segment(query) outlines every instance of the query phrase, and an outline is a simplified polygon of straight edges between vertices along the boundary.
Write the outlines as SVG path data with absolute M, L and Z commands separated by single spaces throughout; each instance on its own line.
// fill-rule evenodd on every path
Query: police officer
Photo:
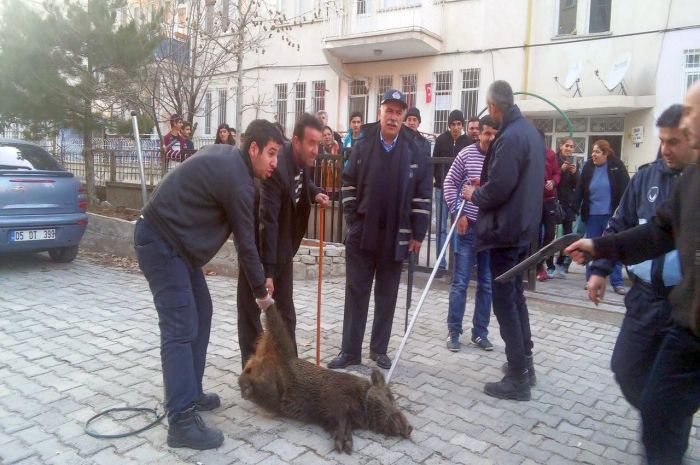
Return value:
M 628 268 L 634 284 L 625 298 L 626 313 L 612 354 L 611 367 L 623 393 L 630 404 L 639 410 L 642 393 L 668 324 L 671 313 L 668 295 L 681 278 L 678 252 L 674 251 Z M 659 129 L 660 157 L 656 160 L 640 167 L 627 188 L 614 215 L 609 221 L 605 234 L 620 232 L 651 220 L 658 206 L 670 196 L 674 185 L 681 172 L 695 158 L 686 136 L 679 127 L 682 115 L 682 105 L 672 105 L 659 116 L 656 125 Z M 591 263 L 592 274 L 588 282 L 588 293 L 592 300 L 599 299 L 604 295 L 606 277 L 612 272 L 612 261 L 600 259 Z

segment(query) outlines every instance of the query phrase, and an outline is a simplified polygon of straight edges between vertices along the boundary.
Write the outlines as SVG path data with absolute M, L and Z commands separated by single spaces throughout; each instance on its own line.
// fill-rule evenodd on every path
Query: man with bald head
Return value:
M 689 89 L 683 108 L 681 127 L 691 148 L 695 150 L 695 159 L 684 169 L 670 198 L 657 209 L 654 218 L 647 223 L 628 230 L 594 239 L 581 239 L 566 249 L 575 261 L 583 263 L 587 254 L 593 257 L 619 260 L 626 264 L 634 264 L 666 253 L 674 249 L 678 250 L 682 277 L 669 296 L 671 307 L 671 319 L 641 395 L 642 437 L 648 465 L 680 465 L 687 449 L 693 418 L 700 405 L 700 173 L 697 164 L 697 152 L 700 148 L 700 81 Z

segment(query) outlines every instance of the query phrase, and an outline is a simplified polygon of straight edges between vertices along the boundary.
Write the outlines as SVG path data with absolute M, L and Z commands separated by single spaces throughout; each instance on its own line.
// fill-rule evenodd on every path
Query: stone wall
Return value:
M 133 246 L 133 237 L 134 223 L 126 220 L 89 213 L 89 223 L 80 246 L 84 249 L 126 257 L 135 258 Z M 299 279 L 314 278 L 318 276 L 319 266 L 319 254 L 318 241 L 305 240 L 294 258 L 294 277 Z M 231 276 L 238 276 L 238 263 L 236 250 L 233 241 L 229 240 L 212 260 L 204 267 L 208 271 L 212 271 L 222 275 Z M 324 245 L 324 267 L 323 274 L 327 277 L 337 277 L 345 275 L 345 250 L 343 244 L 328 243 Z

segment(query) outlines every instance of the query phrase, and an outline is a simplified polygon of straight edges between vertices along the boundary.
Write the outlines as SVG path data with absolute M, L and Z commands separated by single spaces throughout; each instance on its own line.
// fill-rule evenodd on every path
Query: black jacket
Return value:
M 304 169 L 302 173 L 302 185 L 298 203 L 294 203 L 295 177 L 298 172 L 294 162 L 292 145 L 288 142 L 278 156 L 278 165 L 272 176 L 262 183 L 261 200 L 261 254 L 266 276 L 274 278 L 276 269 L 292 259 L 296 253 L 306 232 L 310 210 L 316 196 L 321 190 L 314 184 L 308 169 Z
M 453 160 L 461 150 L 473 142 L 469 139 L 467 135 L 463 134 L 455 141 L 452 136 L 449 129 L 436 138 L 432 156 L 436 157 L 451 158 Z M 434 188 L 442 188 L 445 176 L 449 170 L 451 163 L 447 164 L 433 164 L 434 176 Z
M 673 290 L 669 297 L 672 307 L 672 318 L 679 325 L 692 331 L 696 336 L 700 338 L 700 264 L 698 260 L 700 253 L 700 171 L 696 164 L 691 164 L 683 172 L 671 197 L 658 208 L 652 221 L 620 233 L 607 235 L 594 239 L 595 258 L 607 258 L 621 261 L 626 264 L 634 264 L 668 252 L 675 248 L 679 251 L 683 279 Z
M 478 249 L 517 247 L 529 245 L 538 236 L 542 210 L 545 169 L 544 142 L 535 128 L 522 116 L 518 107 L 515 105 L 505 112 L 500 128 L 486 155 L 481 186 L 475 190 L 471 202 L 479 208 L 476 227 Z
M 170 173 L 160 182 L 152 197 L 143 210 L 143 214 L 158 232 L 182 257 L 196 267 L 201 267 L 212 259 L 233 232 L 239 259 L 256 297 L 266 296 L 263 269 L 255 242 L 255 190 L 250 158 L 235 147 L 227 144 L 205 146 Z
M 609 156 L 607 160 L 607 169 L 611 192 L 611 214 L 614 213 L 629 182 L 630 178 L 626 168 L 620 159 L 614 156 Z M 576 205 L 580 207 L 580 211 L 583 221 L 587 221 L 589 215 L 590 203 L 590 184 L 595 166 L 591 158 L 583 166 L 576 190 Z
M 399 186 L 399 225 L 394 256 L 395 261 L 402 261 L 407 257 L 409 240 L 413 239 L 422 242 L 427 231 L 430 216 L 432 195 L 430 182 L 429 161 L 422 145 L 414 131 L 402 125 L 398 138 L 396 150 L 401 159 Z M 348 230 L 348 234 L 361 234 L 364 216 L 362 212 L 358 212 L 358 207 L 368 191 L 368 187 L 372 180 L 369 171 L 368 159 L 374 151 L 375 144 L 380 144 L 379 122 L 363 126 L 361 139 L 356 142 L 342 176 L 342 204 Z
M 568 171 L 561 171 L 559 184 L 557 187 L 557 196 L 563 208 L 565 216 L 564 216 L 563 220 L 569 222 L 575 220 L 578 210 L 578 206 L 576 203 L 576 189 L 579 177 L 578 167 L 576 172 L 572 174 Z M 557 155 L 557 159 L 560 169 L 565 160 L 565 159 L 559 152 Z

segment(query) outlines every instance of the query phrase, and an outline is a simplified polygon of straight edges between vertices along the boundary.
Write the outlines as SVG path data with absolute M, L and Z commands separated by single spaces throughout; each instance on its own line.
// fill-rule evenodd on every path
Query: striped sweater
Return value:
M 461 190 L 463 185 L 468 182 L 470 178 L 478 178 L 480 177 L 486 154 L 481 151 L 478 141 L 466 147 L 459 152 L 451 166 L 445 178 L 443 186 L 443 195 L 453 219 L 455 218 L 461 201 Z M 471 224 L 477 221 L 478 207 L 471 202 L 466 202 L 462 215 L 466 215 Z

